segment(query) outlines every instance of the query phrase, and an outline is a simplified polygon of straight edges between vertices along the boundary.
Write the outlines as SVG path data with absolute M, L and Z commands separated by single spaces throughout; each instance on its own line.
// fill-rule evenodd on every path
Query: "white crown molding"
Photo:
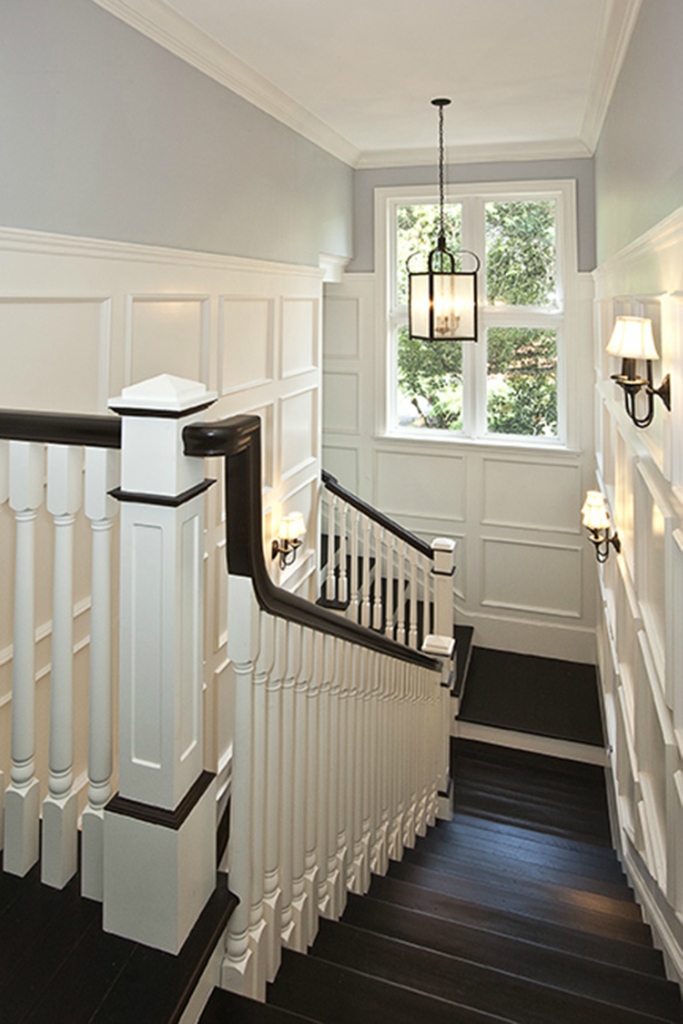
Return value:
M 227 271 L 247 271 L 251 273 L 271 273 L 324 278 L 326 267 L 270 261 L 191 250 L 169 248 L 149 245 L 58 234 L 24 229 L 0 227 L 0 252 L 7 251 L 69 256 L 90 259 L 110 259 L 123 261 L 209 268 Z
M 600 298 L 606 296 L 606 283 L 610 276 L 626 269 L 646 257 L 662 253 L 673 246 L 683 246 L 683 206 L 678 208 L 639 237 L 601 263 L 592 273 L 596 286 L 596 297 Z
M 592 153 L 581 139 L 561 139 L 547 141 L 498 143 L 464 146 L 448 146 L 446 156 L 448 164 L 462 164 L 530 161 L 581 158 L 590 158 Z M 360 169 L 375 169 L 391 167 L 403 167 L 435 165 L 437 160 L 436 147 L 422 149 L 384 150 L 362 152 L 355 166 Z
M 360 153 L 348 140 L 190 22 L 160 0 L 91 0 L 96 4 L 180 58 L 350 166 L 355 166 Z
M 319 253 L 319 265 L 324 273 L 323 282 L 328 283 L 342 283 L 345 271 L 350 261 L 350 257 L 343 257 L 331 254 L 323 253 Z
M 615 87 L 640 9 L 643 0 L 611 0 L 605 9 L 589 87 L 588 101 L 581 129 L 580 136 L 591 153 L 595 152 Z

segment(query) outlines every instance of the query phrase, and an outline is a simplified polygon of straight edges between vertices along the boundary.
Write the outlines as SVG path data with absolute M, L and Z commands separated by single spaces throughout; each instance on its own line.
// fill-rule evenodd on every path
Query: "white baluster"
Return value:
M 92 553 L 89 662 L 89 722 L 88 773 L 89 777 L 88 804 L 82 816 L 81 892 L 83 896 L 102 902 L 103 896 L 103 850 L 104 808 L 112 793 L 111 779 L 113 762 L 112 684 L 111 542 L 112 520 L 117 511 L 117 502 L 107 493 L 117 485 L 119 454 L 115 450 L 88 448 L 85 455 L 85 513 L 91 523 Z
M 320 755 L 321 704 L 324 663 L 325 637 L 320 633 L 315 633 L 312 638 L 313 648 L 313 666 L 309 685 L 306 696 L 307 776 L 306 782 L 304 880 L 308 911 L 307 932 L 309 944 L 313 941 L 318 928 L 318 894 L 319 876 L 318 853 L 320 838 L 324 832 L 324 817 L 319 817 L 318 808 L 326 804 L 325 781 L 323 775 L 323 759 Z
M 352 655 L 354 646 L 344 641 L 341 646 L 341 652 L 338 661 L 339 671 L 337 715 L 338 736 L 337 741 L 337 770 L 336 775 L 337 793 L 336 855 L 339 883 L 337 893 L 339 901 L 336 908 L 336 916 L 341 916 L 346 905 L 349 857 L 347 818 L 349 806 L 349 693 L 352 674 Z
M 344 805 L 341 821 L 339 847 L 344 850 L 347 868 L 346 881 L 347 887 L 354 892 L 360 892 L 360 863 L 356 863 L 356 838 L 360 841 L 360 834 L 356 837 L 356 816 L 358 808 L 357 780 L 362 769 L 359 760 L 358 720 L 359 690 L 361 682 L 363 647 L 349 643 L 346 673 L 345 700 L 346 710 L 345 768 L 343 781 Z
M 351 506 L 349 510 L 350 520 L 350 557 L 351 561 L 350 572 L 350 591 L 347 615 L 353 622 L 358 622 L 359 596 L 359 524 L 360 512 Z
M 394 637 L 394 632 L 396 613 L 394 602 L 395 584 L 395 557 L 397 538 L 392 532 L 386 538 L 386 589 L 385 612 L 385 623 L 384 634 L 392 638 Z
M 370 543 L 371 529 L 371 522 L 366 516 L 362 516 L 362 542 L 363 546 L 362 557 L 362 590 L 361 613 L 361 624 L 365 626 L 372 626 L 372 608 L 370 596 L 371 592 L 371 547 Z
M 9 442 L 5 440 L 0 440 L 0 510 L 9 497 Z M 3 848 L 4 844 L 4 773 L 0 770 L 0 852 Z
M 382 537 L 383 531 L 381 525 L 375 522 L 373 526 L 375 559 L 374 572 L 374 594 L 372 618 L 372 627 L 378 630 L 382 630 Z
M 347 560 L 347 517 L 349 509 L 345 501 L 341 500 L 340 505 L 339 527 L 340 529 L 339 564 L 338 601 L 344 604 L 348 601 L 348 583 Z
M 73 788 L 73 542 L 75 515 L 81 503 L 83 452 L 80 448 L 57 445 L 48 445 L 48 462 L 47 507 L 54 521 L 54 558 L 51 660 L 49 768 L 48 794 L 43 803 L 41 879 L 44 883 L 60 890 L 77 871 L 77 795 Z
M 325 591 L 325 597 L 327 601 L 332 601 L 336 598 L 335 575 L 335 541 L 337 497 L 331 491 L 327 491 L 328 517 L 327 556 L 327 569 Z
M 287 622 L 287 666 L 282 692 L 282 718 L 281 789 L 281 833 L 280 874 L 282 895 L 281 924 L 283 945 L 302 952 L 301 921 L 293 906 L 293 835 L 295 796 L 294 774 L 295 770 L 295 683 L 300 671 L 302 654 L 301 626 Z
M 309 928 L 308 899 L 305 884 L 305 835 L 307 796 L 307 785 L 310 775 L 307 762 L 308 747 L 307 724 L 307 696 L 312 677 L 314 664 L 314 634 L 309 629 L 299 629 L 300 658 L 299 671 L 295 680 L 294 695 L 293 801 L 292 818 L 292 915 L 295 922 L 299 949 L 304 952 L 313 939 Z
M 44 463 L 44 446 L 26 442 L 11 442 L 9 475 L 10 489 L 10 506 L 15 511 L 16 529 L 14 622 L 12 673 L 11 769 L 9 786 L 5 792 L 5 819 L 4 870 L 23 877 L 39 858 L 39 783 L 35 775 L 35 653 L 35 564 L 34 543 L 36 514 L 43 497 Z
M 328 790 L 329 797 L 328 826 L 326 849 L 327 857 L 326 871 L 328 900 L 325 916 L 335 919 L 340 916 L 344 904 L 345 878 L 340 871 L 338 856 L 338 835 L 341 725 L 340 720 L 340 695 L 345 662 L 345 652 L 343 642 L 334 637 L 335 652 L 333 673 L 330 680 L 329 701 Z
M 318 871 L 318 909 L 321 916 L 327 918 L 333 918 L 331 897 L 330 893 L 332 884 L 329 873 L 329 864 L 328 852 L 332 827 L 333 809 L 331 771 L 331 690 L 336 670 L 336 661 L 338 640 L 326 634 L 322 642 L 322 676 L 319 696 L 318 747 L 318 798 L 316 810 L 318 822 L 316 860 Z
M 413 547 L 409 547 L 409 569 L 408 588 L 409 598 L 408 607 L 409 623 L 408 646 L 417 649 L 418 645 L 417 613 L 418 611 L 418 585 L 417 552 Z
M 406 591 L 405 580 L 406 546 L 405 542 L 399 541 L 398 547 L 397 600 L 398 600 L 397 615 L 397 624 L 396 641 L 405 644 L 409 643 L 406 631 Z
M 267 981 L 272 982 L 277 974 L 281 960 L 281 940 L 282 900 L 280 862 L 280 816 L 282 812 L 280 796 L 281 753 L 281 692 L 286 669 L 287 649 L 287 634 L 285 621 L 278 618 L 275 622 L 275 655 L 272 668 L 266 686 L 266 786 L 265 809 L 264 901 L 264 913 L 268 924 L 267 955 Z
M 229 877 L 231 890 L 240 901 L 230 918 L 225 954 L 221 969 L 221 987 L 261 1001 L 265 1000 L 264 970 L 259 970 L 258 954 L 250 943 L 250 918 L 254 845 L 253 766 L 252 732 L 253 726 L 253 686 L 254 664 L 259 648 L 260 617 L 250 578 L 230 575 L 228 579 L 228 603 L 229 615 L 228 654 L 234 666 L 235 678 L 235 712 L 230 809 Z

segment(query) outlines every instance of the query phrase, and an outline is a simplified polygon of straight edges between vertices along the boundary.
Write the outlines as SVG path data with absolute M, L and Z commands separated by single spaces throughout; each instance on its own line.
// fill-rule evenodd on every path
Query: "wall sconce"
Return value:
M 621 544 L 617 532 L 610 534 L 610 519 L 605 496 L 599 491 L 588 491 L 581 511 L 583 525 L 589 530 L 589 538 L 595 546 L 596 557 L 599 563 L 607 562 L 611 544 L 618 553 L 621 549 Z
M 294 562 L 299 548 L 302 544 L 302 538 L 305 534 L 306 530 L 303 514 L 299 512 L 294 512 L 282 518 L 279 531 L 279 537 L 272 541 L 272 558 L 280 557 L 279 565 L 282 570 Z
M 643 428 L 651 424 L 654 417 L 654 396 L 658 395 L 664 403 L 667 409 L 671 410 L 670 393 L 670 375 L 666 375 L 658 389 L 654 389 L 652 382 L 652 361 L 659 358 L 654 342 L 651 319 L 631 316 L 616 317 L 614 328 L 606 350 L 608 354 L 622 357 L 621 373 L 610 377 L 624 390 L 625 408 L 636 427 Z M 636 412 L 636 396 L 644 388 L 648 398 L 647 414 L 639 418 Z M 646 360 L 647 379 L 636 376 L 636 359 Z

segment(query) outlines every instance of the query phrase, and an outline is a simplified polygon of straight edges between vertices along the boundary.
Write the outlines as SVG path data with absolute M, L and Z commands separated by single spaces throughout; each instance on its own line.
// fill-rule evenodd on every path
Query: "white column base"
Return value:
M 375 841 L 372 848 L 371 861 L 371 872 L 378 875 L 382 875 L 386 874 L 389 864 L 388 841 L 388 833 L 389 829 L 388 822 L 385 821 L 379 828 Z
M 82 814 L 81 841 L 81 896 L 100 902 L 103 898 L 104 826 L 104 810 L 87 806 Z
M 105 840 L 103 930 L 174 954 L 178 953 L 215 888 L 216 882 L 215 829 L 216 782 L 213 778 L 183 822 L 177 827 L 137 818 L 105 808 L 103 836 Z
M 265 951 L 266 971 L 266 978 L 269 983 L 274 981 L 281 965 L 281 938 L 280 934 L 281 908 L 281 891 L 279 888 L 272 894 L 263 898 L 263 912 L 266 925 L 266 947 Z
M 417 810 L 415 822 L 415 831 L 418 837 L 424 838 L 427 833 L 427 825 L 428 813 L 426 796 L 420 803 Z
M 318 887 L 318 866 L 316 865 L 304 873 L 304 885 L 307 898 L 306 905 L 307 915 L 306 930 L 309 945 L 312 945 L 318 931 L 318 922 L 319 918 L 318 913 L 317 899 Z
M 403 819 L 403 846 L 410 849 L 414 848 L 415 844 L 416 830 L 416 808 L 415 804 L 411 804 Z
M 346 888 L 345 884 L 346 872 L 342 874 L 337 863 L 333 871 L 328 872 L 327 885 L 327 902 L 325 908 L 320 908 L 321 915 L 330 920 L 335 920 L 340 917 L 345 905 L 345 898 Z
M 265 1003 L 265 985 L 262 992 L 259 991 L 259 982 L 256 958 L 252 948 L 248 948 L 242 958 L 238 961 L 233 961 L 226 955 L 221 966 L 221 978 L 220 983 L 222 988 L 232 992 Z
M 41 863 L 41 880 L 43 884 L 61 890 L 76 873 L 78 868 L 77 821 L 77 794 L 73 792 L 62 798 L 55 798 L 48 794 L 43 803 L 43 813 Z
M 401 813 L 391 824 L 389 829 L 388 846 L 388 855 L 390 860 L 399 861 L 402 859 L 404 846 L 403 841 L 403 816 Z
M 16 787 L 11 783 L 5 792 L 4 852 L 3 865 L 5 872 L 22 877 L 38 862 L 40 854 L 39 816 L 40 812 L 39 783 L 35 778 L 25 787 Z
M 266 920 L 262 919 L 258 925 L 249 929 L 249 947 L 253 954 L 255 969 L 255 976 L 254 981 L 258 995 L 253 997 L 264 1003 L 265 999 L 268 965 L 267 958 L 268 926 Z M 228 963 L 230 958 L 226 958 Z
M 292 920 L 288 924 L 287 928 L 282 930 L 282 945 L 286 948 L 303 953 L 307 951 L 307 936 L 305 930 L 305 920 L 306 900 L 305 893 L 301 896 L 292 900 L 291 905 Z

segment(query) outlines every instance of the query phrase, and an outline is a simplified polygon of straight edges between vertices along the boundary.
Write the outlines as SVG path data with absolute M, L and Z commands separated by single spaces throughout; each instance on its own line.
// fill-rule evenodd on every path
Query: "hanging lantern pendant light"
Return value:
M 411 338 L 428 341 L 448 341 L 477 340 L 477 273 L 480 267 L 480 259 L 467 249 L 454 254 L 447 248 L 444 215 L 444 123 L 443 108 L 452 102 L 445 97 L 432 100 L 439 113 L 439 231 L 436 247 L 428 254 L 426 271 L 411 271 L 411 261 L 421 253 L 413 253 L 407 260 L 409 295 L 409 334 Z M 457 270 L 456 258 L 464 254 L 474 259 L 474 269 L 470 271 Z

